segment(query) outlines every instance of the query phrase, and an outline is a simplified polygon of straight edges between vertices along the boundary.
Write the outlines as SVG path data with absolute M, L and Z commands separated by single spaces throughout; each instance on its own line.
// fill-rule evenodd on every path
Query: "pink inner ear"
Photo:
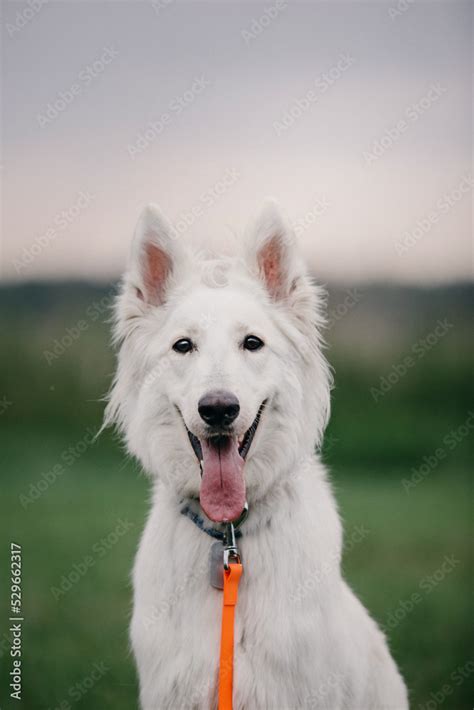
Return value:
M 283 284 L 284 276 L 283 272 L 282 251 L 278 237 L 274 237 L 268 242 L 264 246 L 261 250 L 258 257 L 259 267 L 262 269 L 267 287 L 273 298 L 278 298 L 282 296 Z
M 146 264 L 144 276 L 145 287 L 148 301 L 156 306 L 164 302 L 165 285 L 171 270 L 171 261 L 168 255 L 162 249 L 151 243 L 147 243 L 145 250 Z

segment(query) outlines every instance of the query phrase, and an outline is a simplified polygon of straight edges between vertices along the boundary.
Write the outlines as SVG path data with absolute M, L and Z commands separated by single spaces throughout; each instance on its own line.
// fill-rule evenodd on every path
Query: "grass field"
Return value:
M 27 470 L 49 470 L 58 450 L 67 450 L 71 441 L 49 442 L 40 436 L 30 436 L 22 443 L 17 432 L 10 435 L 6 453 L 15 450 L 16 465 L 2 496 L 1 539 L 22 543 L 24 563 L 24 708 L 113 708 L 127 710 L 136 707 L 135 677 L 127 643 L 127 622 L 130 611 L 129 571 L 146 511 L 147 488 L 145 480 L 117 454 L 101 451 L 102 443 L 92 447 L 60 475 L 38 499 L 23 509 L 18 496 L 29 494 Z M 349 543 L 344 565 L 348 579 L 369 609 L 389 634 L 393 651 L 402 668 L 412 693 L 413 708 L 429 699 L 430 693 L 448 683 L 450 675 L 470 660 L 468 546 L 468 504 L 465 478 L 461 472 L 444 468 L 422 482 L 408 495 L 401 486 L 399 476 L 371 476 L 355 469 L 338 479 L 336 487 Z M 459 710 L 469 707 L 469 678 L 465 684 L 455 685 L 446 707 Z M 9 568 L 5 541 L 2 547 L 1 570 Z M 5 619 L 9 613 L 2 597 L 1 618 Z M 6 684 L 7 664 L 2 664 L 2 686 Z M 70 586 L 62 580 L 64 575 L 72 580 Z M 445 558 L 452 561 L 442 569 Z
M 93 443 L 103 406 L 97 399 L 105 390 L 113 364 L 103 325 L 91 328 L 49 365 L 43 353 L 57 333 L 62 333 L 72 317 L 47 307 L 38 327 L 31 318 L 8 323 L 0 394 L 5 393 L 1 416 L 2 494 L 0 501 L 0 566 L 2 583 L 0 603 L 1 708 L 106 710 L 136 709 L 136 679 L 126 637 L 131 603 L 129 575 L 137 543 L 147 512 L 148 484 L 136 465 L 125 458 L 120 445 L 109 432 Z M 369 362 L 335 347 L 330 354 L 337 373 L 332 417 L 323 454 L 330 468 L 346 531 L 345 573 L 355 591 L 389 635 L 391 647 L 410 688 L 412 708 L 423 710 L 468 710 L 472 707 L 474 670 L 471 625 L 472 618 L 470 564 L 469 483 L 472 424 L 468 410 L 472 399 L 471 367 L 462 329 L 457 339 L 441 343 L 375 403 L 371 388 L 402 357 L 411 340 L 386 357 Z M 23 545 L 23 702 L 9 700 L 8 576 L 10 541 Z

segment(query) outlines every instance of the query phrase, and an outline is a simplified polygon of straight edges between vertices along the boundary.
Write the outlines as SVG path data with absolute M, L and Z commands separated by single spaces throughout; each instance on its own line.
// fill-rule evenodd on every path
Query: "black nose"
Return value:
M 240 410 L 239 402 L 236 396 L 229 392 L 217 390 L 208 393 L 201 398 L 198 403 L 198 410 L 201 417 L 209 426 L 229 426 L 237 417 Z

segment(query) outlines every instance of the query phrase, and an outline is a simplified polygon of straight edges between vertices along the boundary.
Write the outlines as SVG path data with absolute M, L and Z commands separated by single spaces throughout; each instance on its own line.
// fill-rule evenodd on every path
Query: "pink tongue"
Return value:
M 218 445 L 211 445 L 207 440 L 201 440 L 203 459 L 203 471 L 200 490 L 200 503 L 203 510 L 210 519 L 216 522 L 233 521 L 239 517 L 244 507 L 246 495 L 243 471 L 244 461 L 239 454 L 237 440 L 230 437 Z

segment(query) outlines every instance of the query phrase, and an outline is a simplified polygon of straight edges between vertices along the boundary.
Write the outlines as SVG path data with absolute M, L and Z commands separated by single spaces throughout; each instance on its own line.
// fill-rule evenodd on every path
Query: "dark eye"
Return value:
M 256 336 L 252 335 L 245 336 L 243 343 L 243 348 L 250 351 L 255 351 L 260 349 L 264 346 L 264 342 Z
M 189 352 L 194 349 L 194 345 L 191 340 L 187 338 L 183 338 L 175 342 L 172 347 L 174 351 L 184 354 Z

